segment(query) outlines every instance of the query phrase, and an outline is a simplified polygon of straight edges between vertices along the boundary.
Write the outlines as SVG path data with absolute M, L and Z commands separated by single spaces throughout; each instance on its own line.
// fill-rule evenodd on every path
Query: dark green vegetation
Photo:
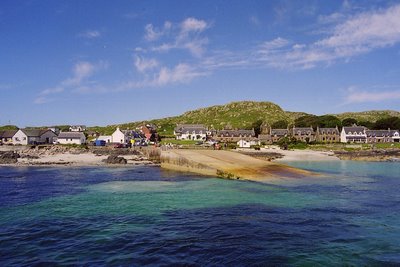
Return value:
M 18 127 L 13 125 L 3 125 L 5 126 L 0 126 L 0 131 L 11 130 L 18 130 Z
M 400 112 L 387 110 L 380 111 L 351 112 L 339 114 L 333 114 L 318 116 L 301 112 L 293 112 L 285 111 L 279 106 L 270 102 L 240 101 L 242 102 L 234 102 L 224 105 L 218 105 L 186 112 L 179 116 L 165 118 L 146 121 L 141 121 L 115 125 L 89 127 L 88 130 L 95 131 L 105 135 L 109 135 L 113 133 L 117 126 L 123 129 L 134 129 L 139 126 L 148 123 L 157 125 L 159 134 L 163 137 L 172 137 L 176 124 L 203 124 L 210 128 L 217 129 L 230 128 L 255 129 L 256 133 L 260 131 L 261 124 L 265 124 L 269 125 L 273 128 L 286 128 L 287 126 L 306 127 L 332 127 L 350 126 L 355 123 L 373 129 L 379 128 L 382 129 L 399 129 Z M 4 128 L 12 129 L 17 127 L 8 125 L 0 128 L 0 130 L 5 130 Z M 60 125 L 63 130 L 68 129 L 67 125 Z

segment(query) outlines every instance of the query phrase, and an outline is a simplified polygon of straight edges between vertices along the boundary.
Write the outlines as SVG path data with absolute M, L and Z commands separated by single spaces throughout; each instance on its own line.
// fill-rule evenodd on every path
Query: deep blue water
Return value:
M 65 265 L 125 266 L 140 265 L 206 265 L 333 266 L 341 265 L 360 266 L 400 266 L 400 163 L 369 163 L 340 161 L 318 163 L 294 162 L 290 165 L 322 173 L 321 177 L 287 180 L 266 184 L 199 177 L 163 171 L 158 168 L 24 168 L 0 167 L 0 266 Z

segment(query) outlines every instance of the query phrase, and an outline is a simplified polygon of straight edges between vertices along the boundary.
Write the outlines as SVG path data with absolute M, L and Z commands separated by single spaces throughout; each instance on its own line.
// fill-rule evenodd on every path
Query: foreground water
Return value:
M 291 163 L 291 165 L 323 173 L 323 177 L 304 179 L 292 179 L 268 184 L 197 177 L 162 171 L 156 168 L 0 168 L 0 266 L 40 265 L 267 265 L 308 265 L 312 266 L 343 265 L 400 265 L 400 165 L 396 163 L 367 163 L 339 161 L 316 163 Z

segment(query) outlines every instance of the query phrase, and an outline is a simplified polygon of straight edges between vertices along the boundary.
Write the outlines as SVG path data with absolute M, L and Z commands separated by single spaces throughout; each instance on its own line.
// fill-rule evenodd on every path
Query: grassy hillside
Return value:
M 123 129 L 134 129 L 139 126 L 148 123 L 157 125 L 159 133 L 163 135 L 172 135 L 176 124 L 187 123 L 203 124 L 211 128 L 218 129 L 222 129 L 227 126 L 234 128 L 251 128 L 254 122 L 261 121 L 271 124 L 277 121 L 286 121 L 291 124 L 295 119 L 308 114 L 303 112 L 293 112 L 285 111 L 279 106 L 273 103 L 269 102 L 242 101 L 240 102 L 234 102 L 224 105 L 218 105 L 186 112 L 179 116 L 165 118 L 146 121 L 141 121 L 103 127 L 90 127 L 90 130 L 96 130 L 103 134 L 110 134 L 115 130 L 117 126 Z M 349 112 L 335 115 L 341 120 L 348 118 L 353 118 L 359 121 L 369 121 L 374 122 L 379 119 L 391 116 L 396 116 L 400 117 L 400 112 L 388 110 L 384 111 Z
M 113 133 L 117 127 L 124 129 L 134 129 L 139 126 L 148 123 L 158 126 L 158 132 L 162 135 L 172 135 L 176 124 L 187 123 L 203 124 L 210 128 L 218 129 L 222 129 L 227 126 L 234 128 L 251 129 L 255 122 L 260 121 L 271 124 L 278 121 L 285 121 L 291 124 L 298 118 L 309 114 L 302 112 L 293 112 L 285 111 L 279 106 L 273 103 L 269 102 L 242 101 L 240 102 L 234 102 L 224 105 L 218 105 L 186 112 L 179 116 L 158 119 L 147 121 L 141 121 L 115 125 L 89 127 L 89 130 L 97 131 L 103 134 L 109 135 Z M 356 112 L 350 112 L 338 114 L 333 114 L 341 120 L 348 118 L 353 118 L 360 122 L 363 121 L 375 122 L 380 119 L 392 116 L 396 117 L 400 117 L 400 112 L 388 110 L 379 111 L 373 110 L 374 111 Z M 0 127 L 0 130 L 11 129 L 16 129 L 16 126 L 10 125 Z M 69 126 L 63 125 L 61 129 L 67 130 Z
M 179 116 L 153 120 L 149 121 L 136 122 L 118 125 L 123 129 L 132 129 L 144 123 L 151 123 L 157 125 L 161 134 L 169 135 L 172 134 L 177 123 L 203 124 L 211 128 L 218 129 L 222 129 L 227 126 L 234 128 L 251 128 L 253 123 L 260 120 L 267 123 L 272 123 L 281 120 L 292 122 L 298 115 L 298 113 L 286 112 L 280 107 L 274 103 L 268 102 L 243 101 L 241 102 L 234 102 L 224 105 L 218 105 L 186 112 Z M 112 125 L 103 129 L 108 133 L 117 127 L 117 125 Z
M 349 112 L 338 114 L 334 114 L 334 116 L 336 116 L 341 120 L 348 118 L 353 118 L 357 120 L 358 121 L 363 121 L 376 122 L 377 120 L 386 118 L 391 117 L 400 117 L 400 112 L 391 110 L 370 110 L 372 111 L 356 112 Z

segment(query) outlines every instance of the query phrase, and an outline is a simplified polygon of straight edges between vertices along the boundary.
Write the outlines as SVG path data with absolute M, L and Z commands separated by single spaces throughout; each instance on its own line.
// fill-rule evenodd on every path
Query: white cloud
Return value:
M 149 41 L 153 41 L 158 39 L 158 38 L 162 36 L 163 33 L 154 29 L 153 25 L 151 24 L 147 24 L 145 27 L 145 31 L 146 31 L 145 35 L 145 39 Z
M 149 83 L 156 85 L 154 86 L 163 86 L 167 84 L 174 83 L 186 83 L 192 80 L 197 77 L 207 75 L 204 73 L 199 71 L 187 64 L 180 63 L 172 69 L 167 68 L 163 67 L 156 76 L 154 80 Z
M 143 73 L 144 72 L 147 70 L 156 68 L 159 64 L 159 62 L 155 59 L 147 59 L 137 56 L 136 55 L 135 62 L 135 66 L 138 71 Z
M 92 75 L 95 70 L 95 65 L 89 62 L 83 62 L 85 61 L 76 63 L 73 69 L 73 77 L 66 80 L 61 83 L 62 85 L 66 86 L 70 86 L 79 85 L 82 81 L 84 79 Z
M 90 30 L 83 32 L 79 34 L 79 36 L 85 38 L 89 39 L 93 39 L 101 37 L 101 32 L 96 30 Z
M 360 103 L 373 102 L 381 102 L 391 100 L 400 100 L 400 90 L 386 91 L 374 91 L 376 92 L 360 91 L 358 90 L 353 87 L 352 87 L 347 90 L 347 93 L 344 100 L 345 105 L 346 104 Z
M 340 49 L 345 52 L 343 56 L 354 55 L 377 48 L 388 46 L 390 46 L 400 41 L 400 5 L 396 5 L 385 10 L 383 10 L 361 14 L 335 27 L 333 35 L 318 42 L 315 44 L 317 45 L 328 48 Z M 341 56 L 341 52 L 339 51 L 337 56 Z
M 273 51 L 278 50 L 276 49 L 282 48 L 288 45 L 289 43 L 289 41 L 280 37 L 277 38 L 271 41 L 267 41 L 260 45 L 258 52 L 262 54 L 268 54 Z
M 64 88 L 60 87 L 56 87 L 54 88 L 46 89 L 41 92 L 40 95 L 45 96 L 47 95 L 60 93 L 64 91 Z
M 195 18 L 191 17 L 186 19 L 181 23 L 181 29 L 182 33 L 196 32 L 200 32 L 204 31 L 207 27 L 208 26 L 206 22 L 203 20 L 199 20 Z
M 206 21 L 190 17 L 185 19 L 180 23 L 173 23 L 166 21 L 161 29 L 156 28 L 151 24 L 147 24 L 145 27 L 145 39 L 152 42 L 159 41 L 159 43 L 150 48 L 150 51 L 157 52 L 168 52 L 173 49 L 179 49 L 188 50 L 194 57 L 201 57 L 205 51 L 205 47 L 208 43 L 208 38 L 198 36 L 210 26 Z
M 48 103 L 53 101 L 54 100 L 45 96 L 40 96 L 34 99 L 34 104 L 43 104 Z
M 258 47 L 257 53 L 260 57 L 255 61 L 264 61 L 268 66 L 283 68 L 312 68 L 322 64 L 329 65 L 341 59 L 348 60 L 358 55 L 367 53 L 375 49 L 392 46 L 400 42 L 400 5 L 396 5 L 383 10 L 379 10 L 366 12 L 359 14 L 347 19 L 334 27 L 329 36 L 310 44 L 297 44 L 290 49 L 287 46 L 290 42 L 280 37 L 267 42 Z
M 92 76 L 95 72 L 101 69 L 104 69 L 108 67 L 107 63 L 103 62 L 98 62 L 100 63 L 94 64 L 86 61 L 82 61 L 75 64 L 72 70 L 73 76 L 60 82 L 56 87 L 43 90 L 39 93 L 37 98 L 34 101 L 35 104 L 42 104 L 47 103 L 54 100 L 53 98 L 49 98 L 49 95 L 53 95 L 60 94 L 64 92 L 68 89 L 73 89 L 73 87 L 78 88 L 84 86 L 85 80 Z

